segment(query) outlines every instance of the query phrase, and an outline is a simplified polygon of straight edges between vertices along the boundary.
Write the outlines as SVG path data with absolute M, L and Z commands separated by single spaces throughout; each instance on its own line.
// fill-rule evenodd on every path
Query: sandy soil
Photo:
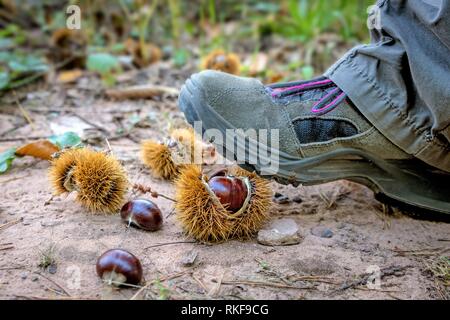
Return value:
M 427 268 L 439 257 L 449 253 L 450 225 L 445 223 L 415 220 L 376 201 L 370 189 L 343 180 L 318 186 L 296 188 L 272 184 L 274 192 L 279 192 L 291 198 L 300 197 L 302 203 L 275 204 L 271 210 L 271 219 L 290 218 L 297 222 L 304 238 L 299 245 L 273 247 L 260 245 L 255 239 L 244 242 L 235 241 L 214 245 L 197 244 L 185 237 L 173 214 L 166 218 L 162 229 L 156 232 L 147 232 L 132 228 L 127 229 L 118 216 L 92 215 L 73 201 L 73 195 L 53 199 L 48 203 L 51 191 L 46 175 L 49 163 L 31 158 L 23 158 L 15 161 L 11 170 L 0 177 L 2 200 L 0 204 L 0 225 L 11 222 L 9 226 L 0 230 L 0 299 L 77 299 L 129 299 L 138 292 L 138 288 L 114 289 L 102 283 L 95 273 L 96 259 L 107 249 L 120 247 L 129 250 L 141 259 L 148 286 L 138 294 L 137 299 L 169 298 L 174 299 L 440 299 L 448 297 L 449 292 Z M 103 134 L 108 133 L 112 150 L 124 164 L 132 181 L 144 183 L 167 195 L 173 195 L 173 188 L 169 182 L 155 180 L 138 159 L 139 141 L 144 138 L 163 136 L 169 124 L 175 126 L 183 124 L 183 116 L 177 111 L 175 98 L 140 101 L 113 102 L 103 99 L 96 88 L 101 87 L 92 78 L 80 80 L 76 87 L 43 86 L 18 92 L 20 102 L 30 115 L 34 125 L 26 123 L 11 96 L 3 97 L 0 112 L 0 151 L 22 143 L 21 137 L 49 136 L 58 130 L 86 127 L 91 144 L 106 148 Z M 166 77 L 165 66 L 156 66 L 133 78 L 144 82 L 156 76 L 164 84 L 178 87 L 189 74 L 188 69 Z M 381 288 L 369 289 L 363 282 L 367 269 L 381 268 Z M 335 234 L 330 238 L 321 238 L 311 234 L 311 228 L 319 225 L 329 227 Z M 182 259 L 192 249 L 199 253 L 193 266 L 183 266 Z M 172 211 L 172 202 L 159 198 L 155 200 L 166 216 Z M 56 260 L 50 268 L 42 269 L 38 265 L 46 253 Z M 118 129 L 134 126 L 129 136 L 120 138 Z

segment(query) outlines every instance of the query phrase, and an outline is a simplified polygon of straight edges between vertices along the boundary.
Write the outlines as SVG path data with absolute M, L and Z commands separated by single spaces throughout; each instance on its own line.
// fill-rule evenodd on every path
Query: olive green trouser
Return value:
M 349 97 L 365 117 L 387 138 L 406 152 L 437 168 L 450 172 L 450 0 L 383 0 L 378 2 L 371 16 L 369 25 L 372 40 L 370 44 L 354 47 L 324 74 L 337 84 Z

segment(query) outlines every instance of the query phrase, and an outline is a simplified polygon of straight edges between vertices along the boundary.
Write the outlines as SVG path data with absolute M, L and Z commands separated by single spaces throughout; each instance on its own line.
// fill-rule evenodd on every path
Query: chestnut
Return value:
M 155 231 L 161 228 L 163 221 L 162 213 L 158 206 L 153 202 L 149 200 L 143 199 L 138 199 L 127 202 L 122 208 L 120 212 L 122 220 L 129 224 L 142 229 L 150 231 Z
M 96 269 L 97 273 L 101 279 L 110 285 L 118 286 L 127 285 L 125 284 L 136 285 L 142 281 L 143 271 L 142 266 L 138 258 L 126 250 L 118 249 L 111 249 L 102 254 L 99 258 L 96 264 Z
M 218 198 L 221 203 L 228 206 L 227 209 L 235 213 L 241 209 L 247 197 L 248 192 L 247 187 L 245 183 L 241 178 L 230 176 L 225 176 L 215 175 L 209 180 L 208 184 L 210 188 Z

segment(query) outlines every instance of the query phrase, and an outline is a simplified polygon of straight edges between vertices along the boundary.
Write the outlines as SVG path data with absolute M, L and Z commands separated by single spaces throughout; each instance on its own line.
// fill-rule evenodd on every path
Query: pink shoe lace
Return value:
M 281 98 L 300 94 L 309 90 L 316 89 L 334 88 L 317 102 L 311 107 L 311 112 L 317 115 L 322 115 L 336 108 L 341 102 L 347 98 L 347 95 L 334 83 L 329 79 L 325 77 L 320 77 L 313 80 L 274 84 L 267 86 L 272 90 L 271 94 L 273 98 Z

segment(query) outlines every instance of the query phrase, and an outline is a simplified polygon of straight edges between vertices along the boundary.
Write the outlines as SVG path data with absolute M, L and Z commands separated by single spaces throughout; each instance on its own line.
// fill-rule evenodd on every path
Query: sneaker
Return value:
M 403 151 L 380 133 L 358 110 L 347 97 L 345 93 L 329 79 L 321 77 L 308 81 L 275 84 L 266 86 L 256 79 L 239 77 L 216 71 L 207 70 L 192 76 L 182 88 L 179 99 L 179 105 L 190 125 L 199 120 L 206 138 L 213 140 L 219 152 L 230 160 L 237 160 L 241 167 L 273 178 L 282 184 L 311 185 L 342 179 L 352 180 L 370 187 L 378 199 L 412 208 L 441 213 L 450 213 L 449 188 L 450 174 L 430 166 Z M 275 170 L 269 165 L 274 159 L 278 160 Z M 215 139 L 218 131 L 224 139 Z

